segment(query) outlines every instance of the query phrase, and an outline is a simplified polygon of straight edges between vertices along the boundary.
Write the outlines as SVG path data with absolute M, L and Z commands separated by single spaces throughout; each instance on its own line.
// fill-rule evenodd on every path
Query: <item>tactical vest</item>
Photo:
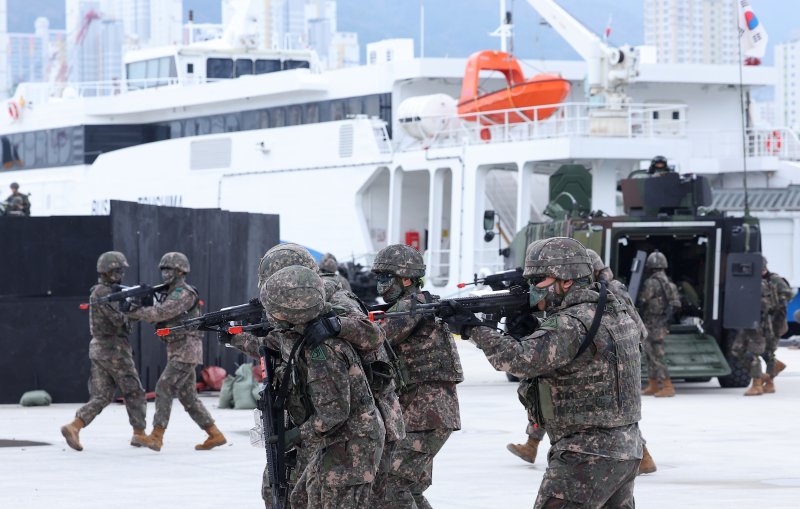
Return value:
M 90 306 L 89 311 L 90 335 L 95 338 L 114 337 L 128 337 L 131 331 L 131 324 L 126 320 L 121 324 L 117 325 L 105 319 L 102 314 L 98 313 L 97 306 Z M 113 292 L 111 287 L 101 283 L 92 287 L 90 301 L 107 295 Z M 99 304 L 99 306 L 105 306 L 112 308 L 115 304 L 111 303 Z
M 533 380 L 528 392 L 530 405 L 538 423 L 559 438 L 577 430 L 588 427 L 613 428 L 638 422 L 641 417 L 640 388 L 640 358 L 638 330 L 622 304 L 615 302 L 609 302 L 600 328 L 593 341 L 596 351 L 591 358 L 586 352 L 576 360 L 550 375 Z M 590 329 L 593 313 L 579 309 L 592 304 L 584 303 L 559 311 L 558 315 L 565 315 L 581 322 L 586 332 Z M 625 319 L 619 320 L 623 314 Z
M 404 341 L 399 344 L 395 351 L 400 359 L 401 376 L 405 377 L 411 385 L 422 382 L 451 382 L 458 383 L 463 381 L 463 371 L 454 339 L 447 325 L 439 318 L 428 315 L 423 318 Z M 421 292 L 411 297 L 418 298 L 421 303 L 432 303 L 435 299 L 427 292 Z
M 177 288 L 181 288 L 185 291 L 189 291 L 194 296 L 194 303 L 189 309 L 163 322 L 156 323 L 156 328 L 171 328 L 179 325 L 184 321 L 202 315 L 199 306 L 199 294 L 196 288 L 184 282 L 181 282 L 169 292 L 174 292 Z M 169 294 L 167 294 L 167 298 L 169 298 Z

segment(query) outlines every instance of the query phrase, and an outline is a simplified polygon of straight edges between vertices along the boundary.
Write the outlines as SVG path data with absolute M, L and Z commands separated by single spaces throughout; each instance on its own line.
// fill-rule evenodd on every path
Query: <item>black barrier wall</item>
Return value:
M 87 401 L 88 397 L 89 359 L 88 313 L 79 309 L 97 278 L 95 264 L 100 253 L 112 249 L 124 252 L 130 264 L 124 284 L 160 283 L 158 263 L 164 252 L 181 251 L 189 258 L 191 266 L 187 281 L 198 289 L 206 311 L 242 303 L 257 295 L 257 265 L 264 252 L 279 242 L 279 216 L 229 212 L 216 209 L 185 209 L 112 201 L 110 216 L 85 217 L 15 218 L 0 217 L 0 344 L 0 403 L 16 403 L 24 391 L 36 389 L 46 389 L 58 403 Z M 157 379 L 166 362 L 165 346 L 148 323 L 135 327 L 130 339 L 143 385 L 149 391 L 154 390 Z M 215 335 L 207 334 L 204 340 L 204 365 L 218 365 L 233 373 L 237 364 L 248 361 L 241 353 L 220 346 Z

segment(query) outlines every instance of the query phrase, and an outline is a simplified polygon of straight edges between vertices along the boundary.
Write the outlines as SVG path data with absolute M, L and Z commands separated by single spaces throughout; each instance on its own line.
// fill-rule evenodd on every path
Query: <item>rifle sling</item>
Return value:
M 588 347 L 593 341 L 599 328 L 604 313 L 607 300 L 607 282 L 603 279 L 599 280 L 600 288 L 600 293 L 595 315 L 589 330 L 583 340 L 579 348 L 577 354 L 572 358 L 574 359 L 578 358 Z

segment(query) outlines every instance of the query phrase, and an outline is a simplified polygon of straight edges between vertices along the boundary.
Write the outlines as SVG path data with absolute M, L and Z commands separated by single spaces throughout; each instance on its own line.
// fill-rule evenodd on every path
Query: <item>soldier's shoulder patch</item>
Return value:
M 323 361 L 327 360 L 326 354 L 322 345 L 318 345 L 312 350 L 311 355 L 311 361 Z
M 176 300 L 180 298 L 183 291 L 183 288 L 177 287 L 179 288 L 176 288 L 171 292 L 170 297 L 172 299 L 176 299 Z
M 549 316 L 540 326 L 540 328 L 552 329 L 554 330 L 559 328 L 559 321 L 558 316 Z
M 347 314 L 349 310 L 345 307 L 340 305 L 333 305 L 331 309 L 337 316 L 342 316 Z

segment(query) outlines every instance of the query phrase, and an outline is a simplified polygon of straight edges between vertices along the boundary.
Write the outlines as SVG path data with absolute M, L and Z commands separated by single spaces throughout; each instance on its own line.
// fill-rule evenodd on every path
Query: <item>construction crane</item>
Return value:
M 587 94 L 590 101 L 604 104 L 607 109 L 615 109 L 629 103 L 630 99 L 624 87 L 639 75 L 638 64 L 638 49 L 628 45 L 617 48 L 609 46 L 597 35 L 583 25 L 553 0 L 528 0 L 528 2 L 542 17 L 587 63 Z

